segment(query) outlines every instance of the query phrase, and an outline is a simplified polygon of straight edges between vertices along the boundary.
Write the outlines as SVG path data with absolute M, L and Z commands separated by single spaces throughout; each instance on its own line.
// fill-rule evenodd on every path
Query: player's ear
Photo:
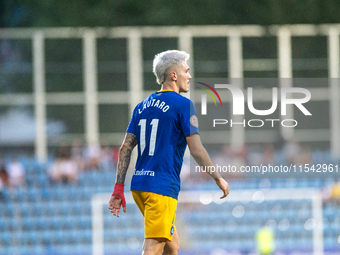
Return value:
M 170 77 L 172 81 L 177 81 L 177 73 L 174 71 L 173 70 L 170 74 Z

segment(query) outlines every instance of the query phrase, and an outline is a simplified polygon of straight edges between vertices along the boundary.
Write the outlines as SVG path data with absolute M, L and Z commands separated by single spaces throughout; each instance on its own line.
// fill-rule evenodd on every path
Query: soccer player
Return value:
M 161 90 L 152 94 L 142 102 L 135 107 L 124 141 L 120 149 L 115 187 L 108 206 L 113 215 L 119 217 L 121 205 L 126 213 L 126 204 L 124 196 L 124 183 L 130 160 L 132 150 L 137 144 L 138 150 L 138 156 L 131 184 L 131 190 L 134 200 L 144 216 L 145 237 L 142 255 L 176 255 L 179 248 L 178 235 L 174 225 L 178 194 L 180 189 L 180 173 L 183 161 L 183 155 L 187 144 L 193 157 L 200 166 L 212 166 L 211 160 L 200 139 L 197 118 L 193 103 L 188 99 L 180 95 L 181 92 L 188 92 L 191 77 L 187 61 L 190 55 L 183 51 L 171 50 L 156 55 L 153 62 L 153 70 L 158 82 L 161 86 Z M 217 185 L 223 192 L 221 199 L 229 195 L 229 185 L 216 171 L 209 173 L 215 180 Z

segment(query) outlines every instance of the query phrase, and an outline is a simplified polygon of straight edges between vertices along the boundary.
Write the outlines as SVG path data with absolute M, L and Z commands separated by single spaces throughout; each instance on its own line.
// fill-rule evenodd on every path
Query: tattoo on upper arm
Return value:
M 131 155 L 133 149 L 137 144 L 137 136 L 131 133 L 126 133 L 126 135 L 122 146 L 120 150 L 118 164 L 116 180 L 116 183 L 124 183 L 129 164 L 130 163 Z
M 127 143 L 131 148 L 132 150 L 137 144 L 137 139 L 136 135 L 135 135 L 131 133 L 126 133 L 125 140 L 124 139 L 124 144 Z

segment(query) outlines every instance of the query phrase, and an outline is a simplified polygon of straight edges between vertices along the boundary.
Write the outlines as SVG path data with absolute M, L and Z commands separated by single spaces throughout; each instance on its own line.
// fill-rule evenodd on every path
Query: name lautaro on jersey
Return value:
M 150 170 L 146 170 L 142 169 L 143 170 L 138 170 L 136 169 L 134 173 L 134 175 L 142 175 L 155 176 L 155 172 Z
M 152 99 L 143 104 L 143 108 L 142 109 L 138 109 L 139 114 L 140 114 L 147 108 L 151 107 L 155 107 L 163 111 L 164 112 L 168 111 L 170 108 L 170 106 L 166 104 L 166 102 L 154 99 Z

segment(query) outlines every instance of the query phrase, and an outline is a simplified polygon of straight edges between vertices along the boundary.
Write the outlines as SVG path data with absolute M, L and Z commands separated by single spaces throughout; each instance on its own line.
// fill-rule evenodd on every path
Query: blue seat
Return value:
M 0 242 L 3 243 L 5 247 L 10 245 L 10 244 L 12 241 L 13 236 L 9 233 L 11 232 L 2 232 L 2 234 L 0 236 Z

